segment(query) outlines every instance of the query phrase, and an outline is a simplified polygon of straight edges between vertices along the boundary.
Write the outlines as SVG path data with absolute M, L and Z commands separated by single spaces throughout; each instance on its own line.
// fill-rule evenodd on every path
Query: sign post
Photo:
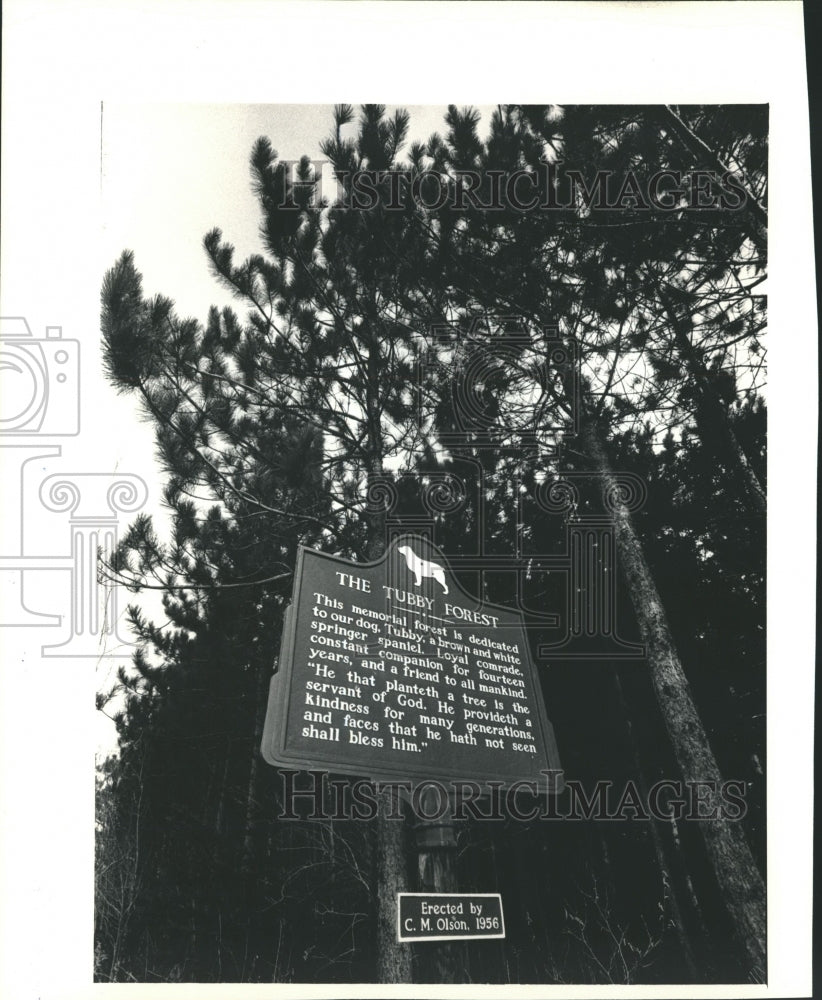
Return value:
M 425 538 L 411 535 L 395 538 L 379 559 L 358 564 L 302 546 L 298 554 L 293 601 L 286 615 L 279 667 L 272 679 L 261 750 L 266 762 L 285 769 L 321 769 L 403 786 L 415 809 L 420 887 L 430 893 L 455 892 L 454 857 L 456 844 L 453 811 L 460 795 L 480 799 L 493 784 L 497 793 L 527 781 L 535 789 L 545 785 L 545 772 L 561 772 L 556 746 L 519 612 L 472 598 L 457 582 L 440 551 Z M 440 981 L 454 981 L 453 943 L 438 946 L 437 970 Z

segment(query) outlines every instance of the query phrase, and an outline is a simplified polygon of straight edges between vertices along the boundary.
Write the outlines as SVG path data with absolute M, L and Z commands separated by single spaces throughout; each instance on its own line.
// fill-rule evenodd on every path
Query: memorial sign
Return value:
M 404 536 L 393 541 L 382 558 L 370 563 L 356 563 L 301 546 L 297 561 L 293 601 L 286 615 L 279 666 L 272 679 L 262 745 L 264 760 L 278 767 L 305 769 L 319 768 L 385 781 L 400 779 L 494 781 L 504 788 L 520 780 L 544 781 L 543 770 L 559 770 L 558 754 L 519 612 L 475 600 L 460 587 L 439 550 L 421 536 Z
M 505 928 L 500 894 L 482 893 L 476 894 L 412 893 L 398 893 L 398 942 L 461 940 L 479 938 L 505 938 Z

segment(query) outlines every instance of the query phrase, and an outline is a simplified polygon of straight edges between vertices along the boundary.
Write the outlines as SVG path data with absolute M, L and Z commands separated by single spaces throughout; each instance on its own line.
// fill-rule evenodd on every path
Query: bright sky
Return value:
M 109 268 L 126 248 L 134 251 L 136 267 L 144 276 L 144 295 L 164 294 L 176 302 L 178 313 L 205 321 L 210 305 L 232 305 L 243 318 L 246 304 L 233 298 L 210 274 L 202 244 L 203 236 L 216 225 L 236 248 L 236 261 L 263 250 L 258 236 L 259 210 L 252 190 L 248 158 L 258 137 L 267 135 L 282 160 L 297 160 L 304 155 L 321 161 L 320 142 L 330 134 L 333 124 L 333 105 L 114 103 L 103 103 L 100 182 L 102 202 L 102 267 Z M 120 442 L 120 471 L 140 474 L 152 488 L 147 510 L 152 513 L 161 536 L 167 520 L 158 500 L 163 480 L 153 458 L 153 427 L 141 420 L 130 397 L 118 396 L 102 378 L 96 381 L 97 411 L 104 410 L 114 438 Z M 425 140 L 435 131 L 444 131 L 445 103 L 435 106 L 405 105 L 411 116 L 408 142 Z M 133 600 L 158 624 L 165 620 L 158 592 L 144 591 L 139 596 L 120 592 L 120 612 Z M 102 712 L 97 714 L 99 751 L 104 754 L 116 747 L 115 727 Z M 120 660 L 103 659 L 97 669 L 102 690 L 113 685 Z M 479 106 L 482 132 L 488 125 L 495 105 Z
M 333 105 L 139 104 L 104 104 L 102 112 L 102 149 L 101 180 L 104 218 L 103 257 L 113 262 L 125 248 L 133 249 L 147 295 L 162 293 L 177 302 L 179 312 L 204 320 L 210 304 L 230 304 L 231 298 L 209 274 L 201 240 L 216 225 L 237 249 L 237 261 L 262 250 L 257 235 L 260 214 L 250 184 L 249 158 L 253 144 L 260 135 L 269 137 L 282 160 L 298 160 L 303 154 L 320 161 L 320 144 L 333 128 Z M 405 106 L 411 116 L 409 141 L 424 141 L 435 131 L 444 131 L 445 104 L 438 106 Z M 481 129 L 489 123 L 494 106 L 479 106 L 482 116 Z

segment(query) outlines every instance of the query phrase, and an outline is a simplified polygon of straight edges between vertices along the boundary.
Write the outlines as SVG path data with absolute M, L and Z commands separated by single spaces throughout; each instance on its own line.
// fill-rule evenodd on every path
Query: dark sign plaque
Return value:
M 545 784 L 542 770 L 560 770 L 555 742 L 518 612 L 477 601 L 460 588 L 438 549 L 417 535 L 395 539 L 382 558 L 370 563 L 355 563 L 303 547 L 298 554 L 293 601 L 286 616 L 279 667 L 272 679 L 262 745 L 264 760 L 280 768 L 322 768 L 381 781 L 434 779 L 500 782 L 503 788 L 523 779 Z
M 398 893 L 398 941 L 434 941 L 505 937 L 505 928 L 500 894 L 490 894 Z

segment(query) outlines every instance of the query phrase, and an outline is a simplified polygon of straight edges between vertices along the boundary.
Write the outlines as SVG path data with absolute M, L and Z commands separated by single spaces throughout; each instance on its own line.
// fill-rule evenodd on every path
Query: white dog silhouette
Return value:
M 397 549 L 405 558 L 409 571 L 415 575 L 415 586 L 419 587 L 424 577 L 431 577 L 442 585 L 445 596 L 449 592 L 445 580 L 444 570 L 441 566 L 433 562 L 425 560 L 417 556 L 409 546 L 401 546 Z

